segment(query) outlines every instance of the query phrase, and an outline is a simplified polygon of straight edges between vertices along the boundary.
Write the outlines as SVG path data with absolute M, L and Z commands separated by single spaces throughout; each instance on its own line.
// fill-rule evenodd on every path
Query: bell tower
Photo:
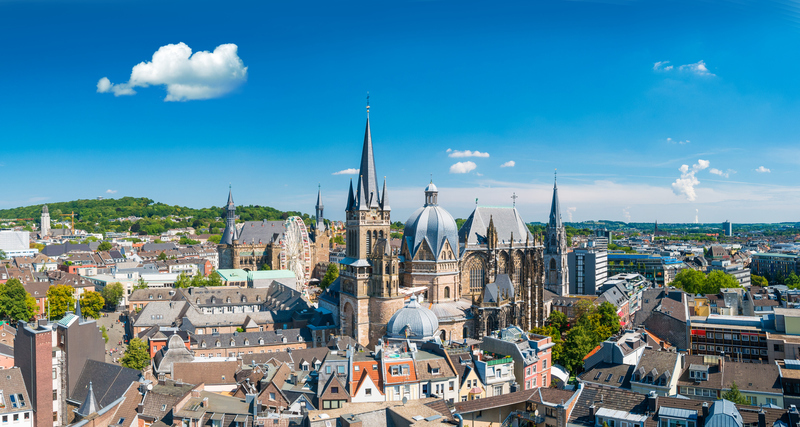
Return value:
M 565 228 L 563 225 L 560 210 L 560 204 L 558 195 L 557 180 L 554 180 L 554 185 L 553 196 L 549 221 L 545 231 L 544 253 L 543 258 L 545 273 L 545 288 L 556 294 L 561 296 L 569 294 L 569 277 L 567 255 L 567 242 Z

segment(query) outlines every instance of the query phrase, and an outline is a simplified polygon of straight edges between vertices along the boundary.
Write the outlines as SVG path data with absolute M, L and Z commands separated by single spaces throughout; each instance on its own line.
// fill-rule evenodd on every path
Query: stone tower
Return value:
M 321 199 L 321 186 L 318 190 L 318 196 L 316 206 L 316 219 L 313 230 L 311 233 L 313 240 L 312 260 L 315 271 L 315 276 L 321 279 L 324 275 L 326 271 L 330 256 L 331 239 L 333 235 L 332 231 L 327 229 L 324 222 L 324 206 Z
M 234 202 L 232 196 L 232 191 L 229 187 L 229 195 L 226 207 L 226 226 L 218 246 L 219 266 L 220 269 L 229 269 L 234 268 L 233 263 L 234 240 L 236 241 L 235 208 Z
M 382 199 L 378 188 L 370 126 L 368 114 L 362 150 L 359 176 L 355 194 L 351 183 L 346 210 L 346 258 L 341 262 L 343 266 L 340 275 L 341 290 L 340 299 L 340 320 L 341 334 L 353 337 L 358 342 L 363 345 L 367 345 L 381 337 L 380 325 L 385 325 L 397 309 L 402 308 L 403 298 L 392 291 L 386 292 L 383 286 L 369 286 L 377 281 L 391 280 L 397 286 L 397 256 L 390 248 L 390 208 L 386 202 L 385 185 Z M 384 269 L 376 270 L 373 265 L 379 260 L 378 266 L 382 267 L 388 265 L 395 269 L 389 278 L 384 278 Z M 377 257 L 372 256 L 379 246 L 381 250 Z
M 325 231 L 324 216 L 324 206 L 321 199 L 321 185 L 318 188 L 318 196 L 315 208 L 316 208 L 316 230 L 321 233 Z
M 558 295 L 568 295 L 569 291 L 569 277 L 567 255 L 567 242 L 565 228 L 562 223 L 557 185 L 557 180 L 554 180 L 554 185 L 553 196 L 549 221 L 545 231 L 545 236 L 543 260 L 545 271 L 545 288 Z
M 47 205 L 44 205 L 41 213 L 40 226 L 40 233 L 41 237 L 48 236 L 50 233 L 50 224 L 51 226 L 50 219 L 49 210 Z

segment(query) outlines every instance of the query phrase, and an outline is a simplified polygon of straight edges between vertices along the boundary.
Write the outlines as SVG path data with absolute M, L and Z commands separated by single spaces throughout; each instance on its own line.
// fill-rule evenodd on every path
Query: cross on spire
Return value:
M 370 110 L 369 101 L 369 92 L 367 92 L 366 102 L 367 118 L 369 118 L 369 108 Z
M 513 192 L 511 197 L 512 199 L 512 207 L 515 207 L 516 201 L 516 200 L 519 196 L 516 195 L 515 192 Z

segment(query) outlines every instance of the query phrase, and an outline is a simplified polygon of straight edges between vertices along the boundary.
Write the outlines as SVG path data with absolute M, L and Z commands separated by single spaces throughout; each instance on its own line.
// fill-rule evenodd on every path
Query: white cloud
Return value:
M 107 191 L 106 189 L 106 193 L 109 194 L 113 194 L 117 193 L 117 190 L 108 189 Z
M 673 65 L 667 65 L 671 61 L 659 61 L 654 64 L 653 69 L 653 70 L 658 71 L 668 71 L 673 69 Z
M 703 60 L 701 60 L 695 63 L 686 64 L 675 67 L 671 65 L 667 65 L 671 61 L 660 61 L 655 63 L 652 70 L 659 72 L 669 72 L 674 70 L 676 71 L 685 72 L 701 76 L 716 76 L 708 70 L 707 66 Z
M 630 206 L 626 206 L 626 207 L 622 209 L 623 217 L 626 223 L 631 221 L 631 217 L 629 209 L 630 209 Z
M 486 158 L 490 157 L 489 153 L 485 152 L 466 150 L 462 151 L 449 149 L 445 152 L 449 153 L 449 157 L 453 158 L 476 157 Z
M 671 144 L 685 145 L 690 143 L 690 140 L 680 141 L 675 141 L 671 139 L 673 138 L 667 138 L 667 142 Z
M 125 83 L 114 84 L 105 76 L 97 82 L 97 93 L 112 93 L 116 96 L 136 94 L 134 88 L 165 85 L 167 92 L 166 101 L 202 100 L 221 97 L 231 92 L 243 84 L 247 78 L 247 69 L 237 54 L 238 47 L 234 44 L 221 44 L 213 52 L 201 51 L 193 53 L 190 47 L 182 43 L 163 46 L 154 53 L 151 62 L 143 62 L 133 67 L 129 81 Z
M 336 172 L 335 172 L 331 175 L 355 175 L 359 173 L 358 169 L 354 168 L 349 168 L 347 169 Z
M 763 166 L 759 166 L 755 171 L 759 173 L 770 173 L 771 171 L 771 170 Z
M 515 161 L 511 160 L 504 163 L 500 166 L 501 168 L 514 167 L 515 167 Z
M 672 185 L 673 192 L 677 195 L 683 195 L 690 201 L 694 201 L 697 197 L 696 192 L 694 187 L 700 183 L 695 176 L 696 173 L 709 167 L 710 163 L 709 161 L 700 159 L 697 164 L 693 165 L 691 168 L 687 165 L 682 165 L 679 169 L 681 173 L 681 177 L 677 179 Z
M 571 222 L 573 221 L 573 214 L 577 209 L 577 207 L 568 207 L 567 210 L 568 221 Z
M 450 167 L 450 173 L 461 174 L 470 172 L 478 167 L 474 162 L 470 161 L 465 162 L 458 162 L 454 164 Z
M 696 63 L 681 65 L 678 69 L 682 71 L 687 71 L 693 73 L 697 75 L 706 76 L 714 76 L 708 69 L 706 65 L 702 59 Z
M 711 173 L 725 178 L 729 178 L 730 175 L 738 173 L 734 170 L 730 169 L 728 169 L 725 171 L 720 170 L 715 168 L 712 168 L 708 171 Z

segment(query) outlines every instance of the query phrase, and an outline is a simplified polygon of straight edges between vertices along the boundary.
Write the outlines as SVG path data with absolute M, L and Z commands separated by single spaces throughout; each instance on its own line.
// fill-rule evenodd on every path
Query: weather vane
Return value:
M 367 98 L 366 96 L 367 106 L 366 105 L 367 113 L 367 117 L 369 117 L 369 107 L 370 109 L 369 102 L 369 92 L 367 92 Z

